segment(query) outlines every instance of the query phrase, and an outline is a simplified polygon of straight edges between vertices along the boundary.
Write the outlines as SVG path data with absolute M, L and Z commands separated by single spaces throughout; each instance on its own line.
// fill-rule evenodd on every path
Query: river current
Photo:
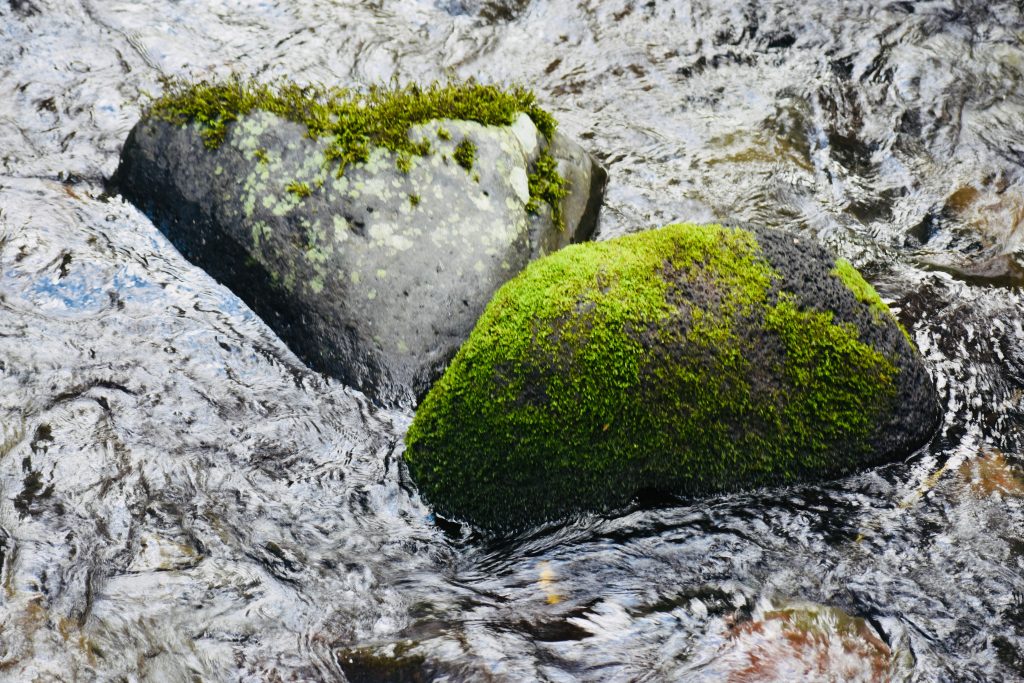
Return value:
M 836 680 L 985 681 L 1024 678 L 1024 6 L 988 1 L 444 0 L 0 0 L 0 680 L 35 680 L 516 680 Z M 859 266 L 910 330 L 939 388 L 946 417 L 931 443 L 907 460 L 834 481 L 693 500 L 647 500 L 607 515 L 586 515 L 500 539 L 433 519 L 400 464 L 410 413 L 378 409 L 359 393 L 308 370 L 234 295 L 181 257 L 143 214 L 104 189 L 124 139 L 163 75 L 214 76 L 234 73 L 346 85 L 458 78 L 524 83 L 611 173 L 598 240 L 676 221 L 738 221 L 785 228 L 819 240 Z

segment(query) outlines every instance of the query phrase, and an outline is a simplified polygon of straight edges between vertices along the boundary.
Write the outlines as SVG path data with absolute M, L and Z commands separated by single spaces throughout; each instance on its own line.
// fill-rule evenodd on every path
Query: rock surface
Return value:
M 421 491 L 439 513 L 496 529 L 519 527 L 582 510 L 601 510 L 626 504 L 642 490 L 687 495 L 826 477 L 905 456 L 929 438 L 940 418 L 936 391 L 915 347 L 880 298 L 847 261 L 833 259 L 822 247 L 788 233 L 712 226 L 676 225 L 618 239 L 569 247 L 535 263 L 498 292 L 465 345 L 421 405 L 407 436 L 406 460 Z
M 506 126 L 486 126 L 472 121 L 432 120 L 409 128 L 410 138 L 429 142 L 429 154 L 409 157 L 382 147 L 371 149 L 365 162 L 349 164 L 339 177 L 327 156 L 330 141 L 310 138 L 304 125 L 256 109 L 228 124 L 222 141 L 214 150 L 204 143 L 202 126 L 194 121 L 181 125 L 148 115 L 135 126 L 126 142 L 113 184 L 123 195 L 147 212 L 178 249 L 243 299 L 311 366 L 361 389 L 380 403 L 410 405 L 428 389 L 469 333 L 492 294 L 530 260 L 593 234 L 606 175 L 585 151 L 556 131 L 549 143 L 525 113 Z M 560 201 L 565 227 L 560 229 L 548 204 L 530 203 L 530 176 L 544 151 L 554 158 L 570 192 Z M 457 161 L 456 149 L 467 141 L 476 146 L 469 168 Z
M 894 651 L 870 622 L 862 617 L 852 615 L 837 607 L 801 601 L 765 600 L 756 605 L 749 619 L 741 619 L 724 633 L 709 634 L 718 644 L 718 656 L 701 672 L 711 680 L 736 681 L 783 681 L 788 680 L 864 682 L 903 680 L 912 677 L 914 658 L 910 650 L 897 647 Z

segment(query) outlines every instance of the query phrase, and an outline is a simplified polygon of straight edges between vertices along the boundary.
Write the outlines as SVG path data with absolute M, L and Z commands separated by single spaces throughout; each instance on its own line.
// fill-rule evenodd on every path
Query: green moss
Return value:
M 446 141 L 450 141 L 452 137 L 450 131 L 443 127 L 438 127 L 437 131 L 437 135 L 439 139 Z
M 832 313 L 800 310 L 790 297 L 782 296 L 777 305 L 767 310 L 765 329 L 775 333 L 783 342 L 787 362 L 776 370 L 788 378 L 791 389 L 779 415 L 789 427 L 778 435 L 797 450 L 826 453 L 834 445 L 850 441 L 849 436 L 868 435 L 879 414 L 894 396 L 897 368 L 878 351 L 860 342 L 857 328 L 849 323 L 835 324 Z
M 400 153 L 396 162 L 397 168 L 402 172 L 407 174 L 412 170 L 413 162 L 412 156 L 406 153 Z
M 528 212 L 535 213 L 539 211 L 541 200 L 551 206 L 552 214 L 552 220 L 559 229 L 564 229 L 565 225 L 561 209 L 561 201 L 568 193 L 569 189 L 567 181 L 559 174 L 556 160 L 544 150 L 537 160 L 534 171 L 528 175 L 528 180 L 530 199 L 526 207 Z
M 839 278 L 849 290 L 853 292 L 859 302 L 868 304 L 878 323 L 891 320 L 895 322 L 912 348 L 916 348 L 910 334 L 896 318 L 877 292 L 862 276 L 848 260 L 839 257 L 831 274 Z
M 568 247 L 532 264 L 498 292 L 443 377 L 424 400 L 407 435 L 406 459 L 420 488 L 438 510 L 489 527 L 508 527 L 556 517 L 567 511 L 623 505 L 640 489 L 651 487 L 682 494 L 711 492 L 849 470 L 866 449 L 869 432 L 893 398 L 895 369 L 891 361 L 860 341 L 853 325 L 833 323 L 831 313 L 800 310 L 787 295 L 774 294 L 779 277 L 764 258 L 752 232 L 718 226 L 676 225 L 624 238 Z M 686 292 L 711 289 L 698 306 Z M 765 348 L 783 349 L 774 356 L 763 356 Z
M 557 126 L 554 118 L 539 106 L 533 91 L 517 86 L 504 89 L 472 82 L 447 84 L 433 83 L 427 86 L 373 87 L 366 91 L 282 82 L 265 84 L 235 76 L 219 82 L 168 79 L 164 81 L 164 94 L 150 105 L 147 115 L 179 125 L 198 123 L 206 147 L 216 149 L 223 143 L 230 125 L 245 115 L 260 109 L 305 126 L 310 138 L 327 140 L 326 163 L 334 165 L 339 178 L 349 164 L 367 162 L 371 149 L 380 147 L 396 152 L 398 166 L 404 173 L 412 169 L 412 157 L 427 155 L 431 149 L 429 140 L 413 141 L 408 134 L 412 126 L 439 119 L 474 121 L 485 125 L 510 126 L 521 112 L 527 114 L 544 137 L 550 141 Z M 546 188 L 565 186 L 556 169 L 543 171 L 546 184 L 538 184 L 538 195 L 530 195 L 535 211 L 539 200 L 551 203 L 553 214 L 561 214 L 557 199 L 565 195 Z M 476 150 L 471 141 L 465 140 L 455 149 L 455 159 L 467 170 L 471 169 Z M 441 140 L 450 139 L 451 133 L 440 127 L 436 133 Z
M 888 318 L 892 317 L 887 305 L 883 302 L 874 288 L 868 283 L 848 260 L 840 258 L 836 260 L 835 268 L 830 272 L 842 281 L 846 287 L 852 291 L 858 300 L 869 305 L 878 318 Z
M 286 185 L 285 190 L 289 193 L 301 198 L 305 198 L 311 196 L 312 190 L 307 182 L 292 181 Z
M 472 169 L 477 149 L 475 144 L 470 140 L 465 138 L 454 148 L 453 157 L 457 163 L 467 171 Z
M 269 163 L 268 151 L 264 148 L 257 148 L 254 153 L 254 156 L 259 163 L 264 164 Z

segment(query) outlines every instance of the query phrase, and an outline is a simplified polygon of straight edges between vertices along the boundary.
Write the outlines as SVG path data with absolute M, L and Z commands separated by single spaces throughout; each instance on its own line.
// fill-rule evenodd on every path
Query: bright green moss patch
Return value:
M 333 164 L 339 178 L 349 164 L 367 162 L 371 149 L 381 147 L 397 153 L 399 169 L 407 173 L 412 169 L 412 158 L 431 153 L 429 140 L 413 141 L 408 132 L 415 125 L 438 119 L 472 121 L 491 126 L 510 126 L 521 112 L 527 114 L 544 137 L 550 141 L 557 126 L 554 118 L 539 106 L 533 91 L 517 86 L 503 88 L 471 82 L 451 84 L 433 83 L 427 86 L 373 87 L 366 91 L 284 82 L 265 84 L 235 76 L 227 80 L 191 82 L 171 79 L 164 82 L 164 94 L 150 105 L 149 116 L 179 125 L 193 122 L 199 124 L 205 145 L 213 150 L 224 142 L 230 124 L 253 111 L 265 111 L 305 126 L 310 138 L 329 140 L 325 155 L 328 164 Z M 552 212 L 561 214 L 557 200 L 565 195 L 545 188 L 559 188 L 565 184 L 554 168 L 543 171 L 548 185 L 540 186 L 530 200 L 552 202 Z M 455 149 L 455 160 L 467 170 L 471 170 L 476 151 L 472 141 L 465 140 Z M 440 127 L 436 133 L 441 140 L 450 140 L 451 133 Z
M 847 259 L 838 258 L 832 274 L 840 279 L 854 294 L 858 301 L 869 305 L 877 321 L 891 320 L 895 322 L 912 348 L 916 348 L 909 333 L 895 317 L 876 291 Z
M 849 323 L 835 323 L 831 312 L 800 310 L 789 296 L 782 296 L 776 305 L 768 309 L 765 321 L 766 330 L 775 333 L 784 345 L 786 362 L 776 369 L 785 375 L 791 388 L 779 410 L 771 409 L 765 417 L 782 420 L 791 427 L 781 437 L 805 453 L 816 452 L 826 453 L 831 445 L 841 444 L 852 436 L 869 434 L 879 413 L 894 396 L 897 368 L 878 351 L 859 341 L 857 328 Z
M 576 511 L 625 505 L 640 489 L 651 488 L 682 494 L 702 493 L 838 473 L 851 468 L 869 447 L 868 437 L 893 399 L 896 370 L 891 360 L 861 341 L 854 325 L 834 322 L 830 312 L 800 310 L 789 295 L 776 291 L 780 277 L 765 259 L 752 232 L 718 226 L 676 225 L 614 240 L 570 246 L 532 264 L 497 293 L 443 377 L 424 400 L 407 435 L 406 458 L 416 482 L 437 510 L 491 528 L 514 527 Z
M 883 302 L 877 292 L 862 276 L 848 260 L 839 257 L 833 270 L 832 274 L 840 279 L 854 294 L 858 300 L 869 305 L 873 311 L 880 317 L 892 317 L 888 306 Z
M 477 149 L 475 144 L 470 139 L 464 139 L 454 148 L 453 157 L 458 164 L 469 172 L 472 169 Z

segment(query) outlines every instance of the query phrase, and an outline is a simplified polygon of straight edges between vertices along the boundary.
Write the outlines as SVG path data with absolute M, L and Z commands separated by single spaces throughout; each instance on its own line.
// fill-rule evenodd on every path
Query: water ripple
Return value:
M 408 677 L 517 680 L 763 680 L 823 660 L 853 679 L 994 680 L 1024 676 L 1024 241 L 1024 90 L 1024 16 L 1018 3 L 951 0 L 893 3 L 495 0 L 141 2 L 20 0 L 0 4 L 0 580 L 0 677 L 175 680 L 358 679 L 387 669 Z M 819 238 L 861 266 L 910 331 L 939 385 L 945 417 L 932 443 L 907 460 L 828 483 L 692 500 L 645 501 L 608 515 L 584 515 L 501 539 L 435 521 L 400 464 L 409 414 L 377 409 L 360 394 L 311 372 L 231 293 L 181 258 L 142 214 L 102 190 L 126 135 L 162 76 L 234 72 L 350 85 L 457 77 L 530 84 L 560 122 L 611 170 L 601 239 L 676 220 L 735 220 L 788 228 Z M 819 630 L 794 632 L 792 613 Z M 794 642 L 826 644 L 804 656 Z

